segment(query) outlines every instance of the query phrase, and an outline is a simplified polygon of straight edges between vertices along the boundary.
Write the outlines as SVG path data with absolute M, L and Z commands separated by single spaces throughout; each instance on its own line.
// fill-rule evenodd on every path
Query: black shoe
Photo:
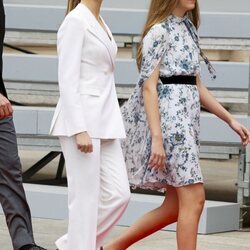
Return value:
M 101 246 L 100 250 L 104 250 L 102 246 Z
M 18 250 L 46 250 L 46 249 L 41 247 L 37 245 L 26 245 L 22 247 Z
M 40 246 L 36 245 L 34 246 L 32 246 L 34 247 L 29 250 L 48 250 Z

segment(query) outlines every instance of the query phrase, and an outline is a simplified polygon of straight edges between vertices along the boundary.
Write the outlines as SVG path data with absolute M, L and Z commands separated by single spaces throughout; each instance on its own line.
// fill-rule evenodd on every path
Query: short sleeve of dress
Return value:
M 142 42 L 142 58 L 140 74 L 140 81 L 143 82 L 148 79 L 158 65 L 162 59 L 166 51 L 167 45 L 167 31 L 164 23 L 159 23 L 161 24 L 157 24 L 152 27 L 144 38 Z

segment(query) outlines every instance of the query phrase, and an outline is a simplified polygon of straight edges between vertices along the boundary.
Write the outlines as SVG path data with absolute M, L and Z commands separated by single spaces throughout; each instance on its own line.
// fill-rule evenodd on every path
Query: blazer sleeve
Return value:
M 65 118 L 64 122 L 67 130 L 67 135 L 70 136 L 82 132 L 87 131 L 86 121 L 85 121 L 79 89 L 80 81 L 80 72 L 82 52 L 84 40 L 85 32 L 84 26 L 82 20 L 76 17 L 72 16 L 67 16 L 64 21 L 58 32 L 57 42 L 58 58 L 58 75 L 59 87 L 61 102 L 61 108 Z

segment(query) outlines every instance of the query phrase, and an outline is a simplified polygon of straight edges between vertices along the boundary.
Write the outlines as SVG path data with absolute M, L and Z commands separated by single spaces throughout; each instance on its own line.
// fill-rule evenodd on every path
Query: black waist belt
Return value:
M 160 81 L 161 80 L 163 84 L 183 84 L 192 85 L 196 85 L 196 76 L 177 75 L 173 75 L 175 76 L 167 77 L 160 77 Z

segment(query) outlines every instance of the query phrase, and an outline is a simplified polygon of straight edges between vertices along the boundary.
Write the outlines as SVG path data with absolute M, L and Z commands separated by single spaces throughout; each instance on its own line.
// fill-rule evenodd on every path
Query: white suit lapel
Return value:
M 103 20 L 102 18 L 102 20 L 108 32 L 108 34 L 107 34 L 98 22 L 94 16 L 88 8 L 83 4 L 78 4 L 81 5 L 81 6 L 84 11 L 84 13 L 87 18 L 86 18 L 90 25 L 88 28 L 89 31 L 104 44 L 107 49 L 109 53 L 111 62 L 113 67 L 114 67 L 115 63 L 115 60 L 117 49 L 116 45 L 112 36 L 112 34 L 107 26 Z M 111 40 L 109 38 L 110 36 Z M 109 37 L 108 35 L 109 33 Z

